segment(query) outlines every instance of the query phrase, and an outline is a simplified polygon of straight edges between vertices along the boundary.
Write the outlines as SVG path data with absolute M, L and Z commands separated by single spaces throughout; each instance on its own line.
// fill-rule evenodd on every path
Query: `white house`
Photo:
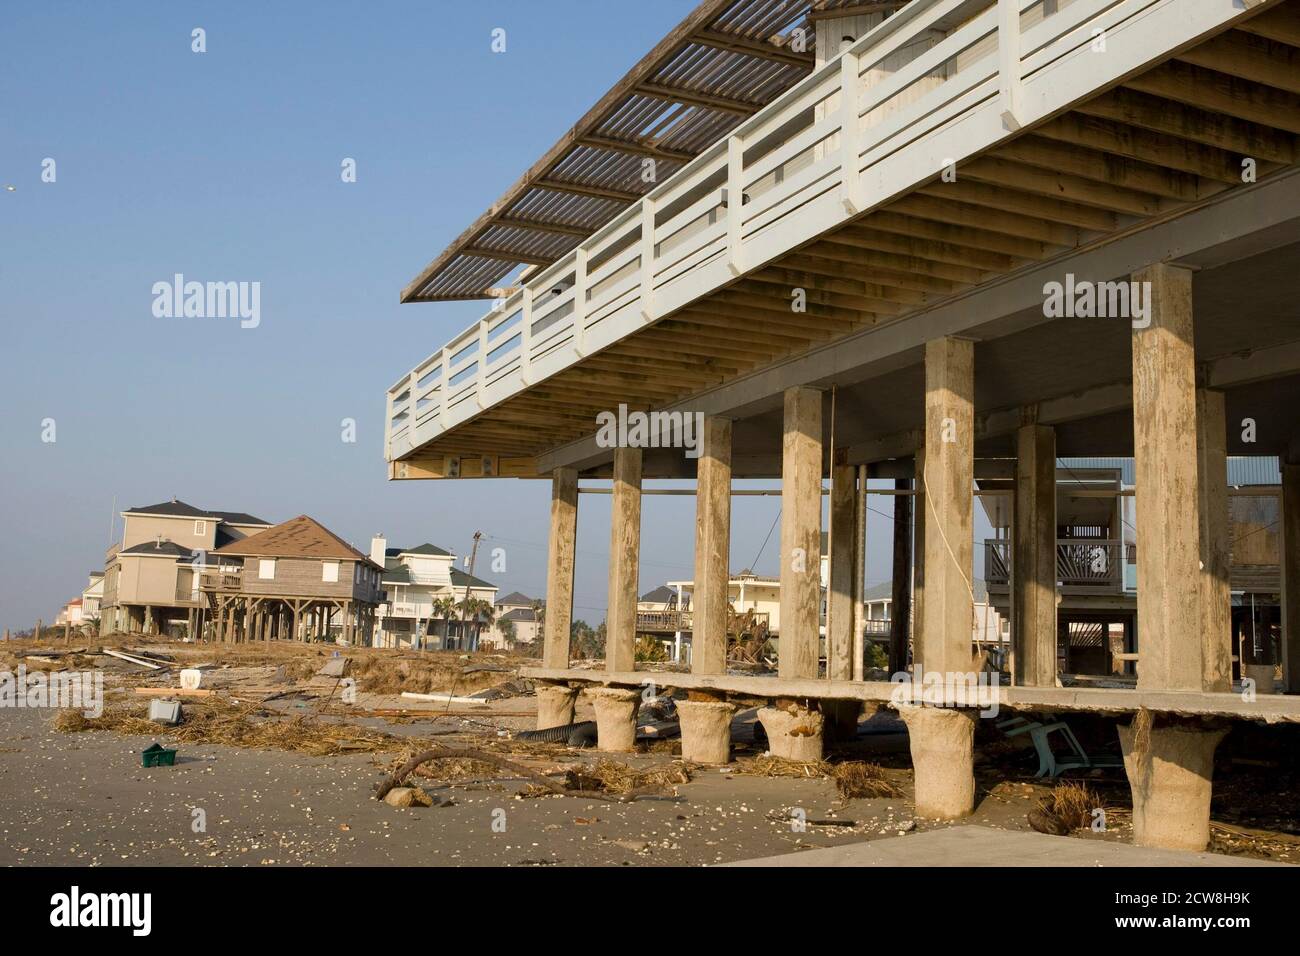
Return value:
M 370 559 L 384 568 L 382 583 L 385 599 L 380 606 L 375 639 L 376 646 L 477 650 L 482 620 L 464 622 L 460 605 L 467 596 L 493 605 L 498 588 L 456 567 L 457 555 L 430 542 L 409 548 L 389 547 L 383 535 L 372 537 Z

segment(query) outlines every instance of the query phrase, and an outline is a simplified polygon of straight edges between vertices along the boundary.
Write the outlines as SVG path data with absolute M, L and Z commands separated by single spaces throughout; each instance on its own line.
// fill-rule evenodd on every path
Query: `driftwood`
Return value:
M 517 763 L 481 750 L 435 746 L 415 754 L 385 781 L 377 787 L 375 798 L 382 801 L 389 791 L 403 784 L 411 773 L 421 765 L 432 760 L 459 758 L 469 759 L 489 764 L 526 778 L 541 787 L 559 795 L 611 802 L 631 802 L 643 796 L 658 795 L 654 788 L 643 789 L 625 794 L 612 794 L 596 791 L 571 789 L 556 783 L 547 777 Z

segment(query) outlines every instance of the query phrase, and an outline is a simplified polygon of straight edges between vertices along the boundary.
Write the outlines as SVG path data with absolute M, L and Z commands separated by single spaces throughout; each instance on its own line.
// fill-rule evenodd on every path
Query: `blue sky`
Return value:
M 398 291 L 535 161 L 595 100 L 695 5 L 691 0 L 489 0 L 463 3 L 10 3 L 0 33 L 0 181 L 17 187 L 0 193 L 0 373 L 5 395 L 0 427 L 0 626 L 25 627 L 79 593 L 89 569 L 101 569 L 113 511 L 177 497 L 204 508 L 249 511 L 276 522 L 307 512 L 364 550 L 375 531 L 402 545 L 429 541 L 466 554 L 475 529 L 506 551 L 507 571 L 487 576 L 506 590 L 544 592 L 548 482 L 387 482 L 381 447 L 386 386 L 485 311 L 480 303 L 398 304 Z M 178 272 L 194 280 L 261 282 L 261 324 L 244 330 L 236 319 L 156 318 L 151 287 Z M 659 497 L 646 500 L 642 588 L 691 574 L 693 542 L 692 499 Z M 581 501 L 576 616 L 595 622 L 604 616 L 608 541 L 608 498 Z M 750 565 L 777 513 L 777 498 L 736 500 L 733 568 Z M 885 577 L 886 516 L 872 516 L 869 583 Z M 348 156 L 357 162 L 357 183 L 342 183 L 339 164 Z M 491 53 L 491 30 L 506 29 L 507 53 Z M 342 419 L 357 420 L 357 442 L 341 441 Z M 191 52 L 191 30 L 205 29 L 207 52 Z M 775 533 L 757 569 L 774 572 Z M 41 182 L 44 159 L 55 159 L 57 181 Z M 55 442 L 41 441 L 45 419 L 55 420 Z

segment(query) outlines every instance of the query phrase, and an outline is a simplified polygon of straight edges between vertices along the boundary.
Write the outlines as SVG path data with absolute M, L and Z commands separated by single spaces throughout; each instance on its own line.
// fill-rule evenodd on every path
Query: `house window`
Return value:
M 206 533 L 206 521 L 202 520 L 196 520 L 194 523 L 194 536 L 204 536 Z
M 339 562 L 322 562 L 322 581 L 333 583 L 338 582 L 339 578 Z
M 360 564 L 354 564 L 354 584 L 359 584 L 361 581 L 361 571 L 362 569 Z
M 272 580 L 275 578 L 275 571 L 276 563 L 275 559 L 259 559 L 259 579 Z

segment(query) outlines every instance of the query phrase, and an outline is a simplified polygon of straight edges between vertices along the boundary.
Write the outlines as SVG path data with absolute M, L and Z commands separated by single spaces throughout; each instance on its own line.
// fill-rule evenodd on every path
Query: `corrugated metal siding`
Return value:
M 1244 457 L 1229 456 L 1228 461 L 1228 485 L 1233 486 L 1280 486 L 1281 480 L 1279 460 L 1276 456 L 1260 456 Z M 1058 458 L 1059 467 L 1077 469 L 1098 469 L 1113 468 L 1121 470 L 1123 485 L 1130 486 L 1135 485 L 1135 467 L 1133 458 L 1092 457 L 1088 458 Z

